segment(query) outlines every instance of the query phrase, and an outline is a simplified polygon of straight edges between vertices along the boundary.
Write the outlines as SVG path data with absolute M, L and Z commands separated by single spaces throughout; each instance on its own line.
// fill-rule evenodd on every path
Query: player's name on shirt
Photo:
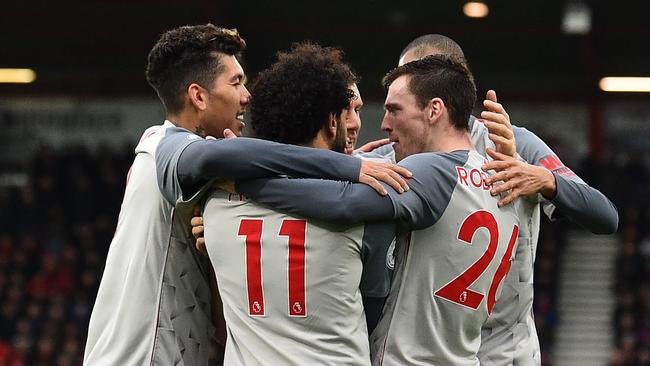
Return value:
M 478 188 L 486 191 L 490 191 L 490 186 L 485 182 L 488 176 L 486 173 L 475 168 L 469 170 L 465 167 L 457 166 L 456 169 L 459 184 L 462 184 L 466 186 L 471 187 Z
M 246 196 L 241 194 L 235 193 L 229 193 L 227 197 L 228 202 L 238 201 L 241 202 L 248 202 L 251 200 Z

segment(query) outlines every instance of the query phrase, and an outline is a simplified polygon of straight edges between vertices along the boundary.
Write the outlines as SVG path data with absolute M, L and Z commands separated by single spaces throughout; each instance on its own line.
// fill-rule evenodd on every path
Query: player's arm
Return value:
M 237 178 L 246 179 L 282 175 L 330 178 L 357 182 L 362 162 L 344 155 L 328 151 L 275 143 L 259 139 L 245 138 L 219 140 L 200 140 L 188 146 L 181 154 L 178 161 L 178 176 L 181 187 L 185 196 L 191 195 L 207 182 L 216 178 Z
M 595 234 L 609 234 L 615 232 L 618 226 L 618 214 L 616 208 L 610 200 L 599 191 L 586 183 L 560 161 L 556 154 L 538 137 L 531 132 L 524 128 L 513 126 L 517 147 L 517 152 L 528 164 L 506 157 L 494 152 L 488 152 L 496 160 L 484 165 L 486 170 L 494 169 L 497 173 L 488 179 L 489 184 L 501 181 L 505 183 L 493 187 L 492 191 L 494 195 L 511 190 L 509 194 L 499 202 L 503 204 L 507 204 L 519 196 L 535 193 L 540 193 L 557 208 L 554 215 L 559 214 L 566 217 Z
M 391 199 L 386 196 L 382 196 L 370 187 L 363 184 L 319 179 L 262 178 L 251 180 L 236 180 L 236 191 L 261 204 L 282 211 L 315 219 L 333 222 L 341 224 L 355 225 L 370 221 L 389 220 L 395 217 Z M 390 192 L 394 190 L 386 185 L 385 188 Z
M 363 161 L 330 151 L 282 144 L 257 139 L 245 138 L 214 140 L 201 139 L 190 133 L 178 132 L 167 134 L 159 144 L 156 153 L 159 187 L 169 202 L 175 202 L 180 197 L 190 197 L 211 180 L 221 178 L 251 178 L 284 175 L 331 178 L 366 183 L 378 189 L 383 189 L 376 180 L 379 179 L 399 189 L 406 186 L 406 182 L 400 174 L 406 176 L 410 173 L 396 166 Z
M 278 178 L 237 181 L 236 190 L 257 202 L 288 213 L 301 215 L 316 219 L 352 225 L 367 222 L 396 219 L 415 229 L 427 227 L 436 222 L 447 203 L 456 180 L 452 175 L 455 170 L 449 164 L 449 160 L 434 154 L 416 154 L 404 160 L 399 164 L 414 174 L 409 181 L 409 191 L 401 193 L 384 184 L 389 195 L 382 197 L 368 187 L 362 184 L 313 179 L 294 179 Z

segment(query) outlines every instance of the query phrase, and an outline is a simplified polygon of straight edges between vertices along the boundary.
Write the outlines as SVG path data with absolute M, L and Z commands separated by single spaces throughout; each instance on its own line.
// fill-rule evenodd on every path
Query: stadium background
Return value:
M 650 1 L 487 1 L 489 16 L 477 20 L 463 15 L 464 1 L 393 2 L 373 1 L 326 2 L 212 1 L 175 2 L 142 0 L 136 2 L 63 0 L 56 2 L 4 2 L 0 7 L 0 68 L 25 67 L 36 71 L 36 81 L 29 84 L 0 84 L 0 353 L 0 365 L 75 365 L 81 362 L 88 320 L 115 225 L 134 145 L 145 127 L 162 122 L 165 113 L 144 79 L 145 56 L 162 31 L 180 25 L 210 22 L 239 29 L 249 46 L 242 61 L 250 78 L 272 62 L 275 51 L 288 48 L 293 41 L 308 40 L 340 47 L 362 78 L 360 87 L 364 100 L 362 142 L 384 136 L 379 130 L 383 92 L 379 82 L 383 74 L 396 64 L 399 52 L 412 39 L 427 32 L 449 35 L 462 46 L 476 76 L 480 98 L 489 87 L 495 89 L 515 124 L 530 128 L 552 146 L 562 160 L 592 185 L 605 192 L 620 210 L 619 233 L 606 237 L 594 237 L 568 222 L 550 223 L 544 219 L 537 258 L 535 314 L 545 365 L 650 365 L 650 169 L 650 93 L 604 93 L 597 86 L 603 76 L 650 76 L 650 29 L 647 25 Z M 582 28 L 587 13 L 589 29 Z

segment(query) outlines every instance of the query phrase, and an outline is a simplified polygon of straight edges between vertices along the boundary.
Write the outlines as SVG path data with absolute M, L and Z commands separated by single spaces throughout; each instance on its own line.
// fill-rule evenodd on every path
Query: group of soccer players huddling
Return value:
M 117 226 L 90 322 L 83 363 L 90 365 L 208 365 L 208 348 L 213 337 L 225 344 L 224 365 L 540 365 L 540 350 L 532 315 L 534 262 L 541 211 L 553 218 L 564 216 L 595 233 L 615 232 L 619 218 L 612 202 L 568 169 L 542 140 L 526 129 L 512 125 L 494 90 L 487 93 L 480 119 L 471 116 L 478 91 L 460 46 L 443 35 L 425 35 L 408 44 L 382 82 L 387 93 L 381 127 L 389 137 L 355 149 L 361 123 L 359 112 L 363 104 L 356 75 L 339 49 L 303 41 L 278 54 L 275 62 L 254 78 L 249 91 L 239 58 L 247 45 L 237 31 L 208 24 L 175 28 L 164 33 L 149 53 L 145 76 L 165 107 L 166 121 L 146 130 L 137 146 Z M 249 137 L 242 137 L 244 111 L 249 114 Z

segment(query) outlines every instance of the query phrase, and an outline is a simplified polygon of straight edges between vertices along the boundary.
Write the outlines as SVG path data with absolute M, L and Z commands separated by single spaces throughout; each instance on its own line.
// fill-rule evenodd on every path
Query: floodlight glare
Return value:
M 482 18 L 487 16 L 489 12 L 489 8 L 485 3 L 479 2 L 468 2 L 463 6 L 463 11 L 466 16 L 472 18 Z
M 0 68 L 0 83 L 30 83 L 34 82 L 36 78 L 36 74 L 33 70 L 24 68 L 23 69 L 17 68 Z
M 600 80 L 599 85 L 601 90 L 608 92 L 650 92 L 650 77 L 605 77 Z

